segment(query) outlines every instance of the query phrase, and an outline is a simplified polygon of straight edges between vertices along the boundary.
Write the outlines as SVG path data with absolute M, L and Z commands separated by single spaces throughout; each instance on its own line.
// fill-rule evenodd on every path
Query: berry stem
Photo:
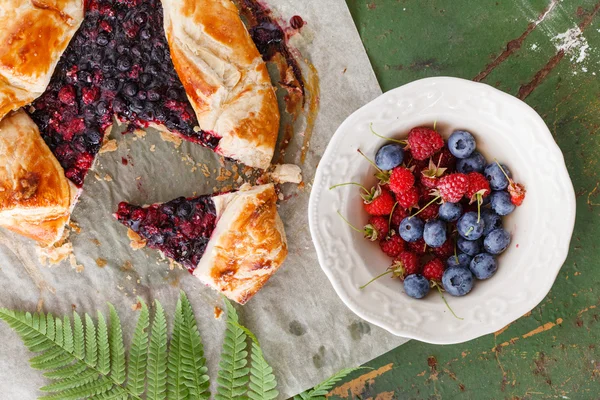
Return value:
M 393 205 L 392 210 L 389 217 L 388 222 L 388 227 L 391 232 L 391 224 L 393 215 L 393 211 L 394 213 L 396 207 L 397 207 L 399 203 L 397 202 L 395 202 L 394 207 Z
M 357 228 L 352 225 L 338 210 L 337 212 L 340 217 L 354 230 L 360 233 L 364 233 L 364 231 Z
M 433 130 L 436 131 L 437 131 L 436 128 L 437 124 L 437 120 L 435 120 L 433 126 Z
M 358 153 L 362 155 L 378 172 L 383 173 L 385 172 L 383 171 L 369 158 L 359 149 L 357 149 Z
M 358 183 L 352 182 L 346 182 L 348 183 L 343 183 L 334 185 L 329 188 L 329 190 L 332 190 L 336 188 L 350 185 L 354 185 L 359 187 L 363 189 L 366 193 L 370 193 L 364 186 Z
M 422 208 L 417 212 L 415 214 L 411 215 L 411 218 L 416 216 L 426 209 L 429 206 L 435 202 L 440 199 L 440 196 L 438 196 L 436 197 L 428 203 Z
M 464 318 L 458 317 L 450 306 L 446 300 L 441 288 L 438 284 L 434 282 L 432 286 L 436 287 L 442 298 L 445 304 L 449 310 L 450 310 L 454 317 L 460 320 L 464 320 Z
M 368 282 L 364 285 L 359 287 L 359 289 L 363 289 L 376 280 L 384 276 L 393 272 L 393 270 L 389 269 L 383 273 L 375 277 Z
M 478 214 L 477 223 L 481 222 L 480 221 L 481 215 L 481 206 L 483 202 L 483 198 L 481 194 L 479 193 L 476 194 L 477 198 Z
M 465 234 L 465 236 L 469 236 L 469 235 L 474 229 L 474 228 L 472 225 L 467 231 Z
M 512 183 L 513 182 L 511 178 L 508 175 L 504 169 L 498 161 L 499 160 L 495 159 L 494 160 L 501 170 L 503 174 L 504 174 L 508 181 Z
M 392 139 L 392 138 L 385 137 L 377 133 L 373 130 L 373 123 L 370 124 L 370 129 L 371 133 L 380 138 L 401 144 L 406 145 L 408 142 L 405 140 Z

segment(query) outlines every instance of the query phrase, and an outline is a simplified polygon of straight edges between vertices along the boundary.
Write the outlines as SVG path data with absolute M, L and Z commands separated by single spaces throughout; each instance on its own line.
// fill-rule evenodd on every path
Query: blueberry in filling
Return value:
M 191 272 L 195 269 L 204 253 L 211 235 L 215 228 L 216 222 L 216 215 L 215 206 L 211 196 L 201 196 L 193 198 L 187 198 L 181 197 L 163 204 L 155 204 L 145 208 L 121 202 L 115 215 L 119 221 L 137 233 L 147 241 L 147 247 L 162 251 L 166 256 L 175 260 L 183 265 Z
M 44 139 L 65 170 L 66 177 L 81 188 L 84 178 L 101 146 L 105 129 L 111 125 L 114 113 L 121 121 L 129 123 L 129 130 L 147 127 L 151 124 L 162 125 L 172 132 L 187 140 L 215 149 L 220 139 L 199 129 L 194 111 L 187 99 L 185 91 L 173 66 L 163 28 L 163 14 L 160 0 L 85 0 L 86 12 L 84 21 L 61 58 L 46 92 L 34 102 L 30 114 L 41 130 Z

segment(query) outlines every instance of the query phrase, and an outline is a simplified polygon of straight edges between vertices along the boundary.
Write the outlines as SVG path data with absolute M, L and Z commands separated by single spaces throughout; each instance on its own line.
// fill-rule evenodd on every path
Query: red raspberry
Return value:
M 94 160 L 94 157 L 90 154 L 86 152 L 79 155 L 76 161 L 75 166 L 80 169 L 85 170 L 89 169 L 92 165 Z
M 435 258 L 430 261 L 424 266 L 422 275 L 428 280 L 437 282 L 441 282 L 442 277 L 445 269 L 444 264 L 440 259 Z
M 437 203 L 433 203 L 420 211 L 419 215 L 423 220 L 428 221 L 437 218 L 439 210 L 439 206 Z M 424 204 L 421 206 L 423 207 L 426 205 Z
M 425 244 L 423 237 L 415 242 L 408 242 L 407 245 L 408 249 L 418 255 L 424 255 L 426 250 L 426 242 Z
M 436 152 L 444 147 L 444 142 L 442 137 L 437 132 L 432 129 L 423 127 L 414 128 L 409 132 L 408 141 L 412 156 L 417 160 L 425 160 L 434 155 Z
M 469 200 L 472 203 L 477 201 L 478 194 L 480 194 L 482 199 L 489 196 L 491 192 L 489 183 L 485 176 L 480 173 L 476 172 L 472 172 L 467 175 L 468 183 L 468 187 L 465 195 Z
M 415 182 L 415 178 L 412 172 L 408 169 L 404 167 L 398 167 L 393 169 L 389 180 L 389 185 L 391 189 L 394 193 L 401 193 L 406 191 L 413 187 Z
M 441 168 L 445 168 L 449 170 L 454 170 L 456 165 L 456 159 L 445 145 L 442 150 L 437 154 L 432 157 L 433 163 Z
M 382 240 L 386 238 L 388 234 L 389 230 L 389 226 L 387 217 L 377 216 L 370 216 L 368 223 L 365 227 L 365 236 L 370 239 L 375 240 Z
M 394 210 L 393 214 L 392 215 L 391 222 L 392 228 L 395 227 L 397 228 L 400 224 L 402 220 L 408 216 L 408 212 L 403 208 L 397 206 Z
M 409 209 L 417 205 L 420 197 L 420 193 L 418 189 L 413 186 L 409 190 L 400 193 L 396 193 L 396 198 L 400 206 L 406 209 Z
M 391 214 L 393 207 L 395 203 L 394 199 L 392 195 L 389 191 L 382 189 L 380 194 L 375 196 L 375 198 L 369 202 L 364 202 L 364 207 L 367 213 L 371 215 L 382 216 Z
M 87 105 L 92 104 L 98 97 L 99 93 L 99 89 L 96 87 L 84 87 L 82 90 L 82 98 L 83 102 Z
M 400 253 L 404 251 L 405 243 L 402 238 L 398 235 L 392 235 L 391 237 L 381 240 L 379 244 L 380 244 L 381 249 L 384 253 L 390 257 L 397 257 Z
M 454 254 L 454 243 L 452 239 L 448 239 L 443 245 L 437 248 L 433 248 L 432 251 L 434 254 L 444 260 L 448 258 Z
M 419 257 L 415 253 L 408 251 L 402 251 L 397 257 L 390 268 L 392 271 L 394 276 L 399 278 L 402 280 L 407 276 L 420 272 L 420 266 Z
M 525 197 L 526 191 L 523 185 L 510 180 L 509 186 L 508 187 L 508 191 L 511 197 L 511 202 L 516 206 L 520 206 L 523 202 Z
M 455 173 L 442 177 L 439 182 L 438 185 L 439 194 L 444 201 L 455 203 L 460 201 L 466 192 L 468 188 L 468 177 L 464 174 L 459 173 Z
M 435 177 L 431 177 L 423 175 L 421 175 L 420 180 L 421 184 L 426 187 L 430 189 L 432 189 L 436 188 L 438 183 L 439 179 Z

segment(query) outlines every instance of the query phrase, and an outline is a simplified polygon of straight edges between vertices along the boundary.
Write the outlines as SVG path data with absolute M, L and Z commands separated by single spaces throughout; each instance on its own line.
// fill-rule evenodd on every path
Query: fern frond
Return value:
M 74 340 L 73 353 L 75 357 L 81 360 L 84 358 L 85 352 L 85 342 L 84 329 L 82 321 L 80 315 L 73 311 Z
M 130 397 L 126 394 L 117 389 L 113 389 L 109 391 L 108 392 L 96 395 L 90 398 L 89 400 L 128 400 L 129 398 Z
M 63 380 L 44 386 L 39 389 L 40 391 L 49 392 L 59 392 L 78 387 L 93 381 L 97 379 L 99 374 L 95 370 L 85 368 L 82 372 L 77 375 L 73 375 Z
M 86 312 L 85 317 L 85 362 L 89 365 L 93 367 L 97 366 L 98 351 L 97 338 L 96 333 L 96 329 L 93 320 Z
M 97 334 L 98 346 L 98 359 L 97 368 L 103 375 L 107 375 L 110 371 L 110 348 L 108 336 L 108 330 L 107 326 L 106 321 L 102 313 L 99 311 L 97 312 L 98 322 Z
M 140 396 L 144 391 L 145 385 L 145 377 L 147 365 L 148 350 L 149 338 L 147 329 L 149 325 L 149 313 L 147 305 L 139 298 L 141 306 L 141 310 L 135 330 L 129 355 L 127 388 L 133 393 Z
M 150 343 L 150 347 L 148 357 L 148 385 L 146 399 L 151 400 L 161 400 L 166 399 L 167 363 L 167 326 L 164 311 L 161 304 L 155 300 L 156 309 L 153 322 Z
M 54 318 L 52 314 L 48 313 L 46 317 L 46 324 L 47 328 L 45 336 L 50 340 L 53 341 L 55 336 L 55 322 Z
M 120 319 L 113 305 L 109 303 L 109 310 L 110 332 L 109 338 L 110 356 L 110 372 L 112 380 L 118 384 L 122 384 L 125 380 L 125 353 L 123 341 L 123 334 Z
M 363 369 L 368 369 L 363 367 L 359 367 L 357 368 L 351 368 L 343 369 L 332 376 L 323 382 L 316 386 L 312 390 L 308 390 L 294 397 L 294 400 L 324 400 L 326 395 L 333 389 L 335 385 L 347 376 L 353 372 Z
M 64 349 L 70 353 L 73 353 L 74 349 L 74 339 L 70 320 L 66 315 L 63 320 L 63 339 Z
M 185 383 L 185 379 L 183 373 L 183 358 L 182 354 L 184 351 L 181 336 L 184 322 L 182 310 L 181 298 L 177 303 L 174 319 L 174 326 L 170 344 L 169 346 L 168 363 L 168 400 L 183 400 L 188 398 L 188 389 Z
M 60 393 L 46 396 L 39 397 L 38 400 L 72 400 L 85 399 L 99 394 L 108 392 L 114 386 L 113 382 L 105 377 L 101 377 L 100 379 L 85 384 L 76 388 L 69 389 Z
M 242 399 L 246 393 L 249 380 L 248 375 L 250 369 L 246 367 L 248 352 L 245 350 L 247 345 L 246 341 L 247 337 L 243 329 L 239 327 L 239 320 L 235 309 L 229 301 L 224 299 L 227 309 L 227 324 L 219 368 L 217 380 L 218 385 L 215 400 L 232 400 Z
M 194 399 L 210 399 L 210 393 L 208 390 L 210 382 L 207 374 L 208 370 L 205 365 L 206 363 L 203 346 L 192 307 L 185 293 L 181 290 L 180 299 L 182 306 L 183 320 L 184 326 L 182 330 L 181 339 L 184 351 L 183 354 L 183 365 L 186 382 Z
M 50 379 L 56 380 L 63 379 L 67 379 L 73 376 L 77 376 L 83 372 L 88 368 L 84 362 L 80 362 L 63 368 L 52 371 L 44 373 L 44 376 Z
M 56 334 L 55 335 L 54 342 L 58 345 L 62 347 L 64 339 L 63 334 L 63 326 L 62 321 L 60 318 L 56 318 L 55 321 L 55 330 Z

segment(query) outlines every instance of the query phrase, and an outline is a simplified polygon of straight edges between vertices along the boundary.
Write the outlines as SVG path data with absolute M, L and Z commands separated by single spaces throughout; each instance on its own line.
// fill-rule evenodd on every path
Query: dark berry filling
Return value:
M 146 127 L 150 124 L 164 125 L 172 132 L 180 135 L 185 139 L 202 144 L 213 149 L 217 147 L 219 138 L 213 134 L 199 130 L 197 119 L 171 61 L 169 48 L 164 34 L 162 5 L 159 0 L 86 0 L 86 12 L 84 21 L 63 55 L 45 93 L 33 103 L 32 117 L 39 127 L 45 140 L 65 170 L 66 176 L 78 186 L 82 186 L 84 178 L 101 146 L 105 129 L 110 125 L 114 114 L 122 121 L 129 123 L 129 130 Z
M 147 246 L 161 251 L 168 257 L 182 264 L 191 272 L 195 269 L 205 251 L 208 242 L 216 224 L 216 212 L 211 196 L 202 196 L 188 199 L 181 197 L 163 204 L 153 205 L 146 208 L 136 206 L 123 202 L 119 204 L 116 216 L 119 221 L 130 228 L 147 241 Z

